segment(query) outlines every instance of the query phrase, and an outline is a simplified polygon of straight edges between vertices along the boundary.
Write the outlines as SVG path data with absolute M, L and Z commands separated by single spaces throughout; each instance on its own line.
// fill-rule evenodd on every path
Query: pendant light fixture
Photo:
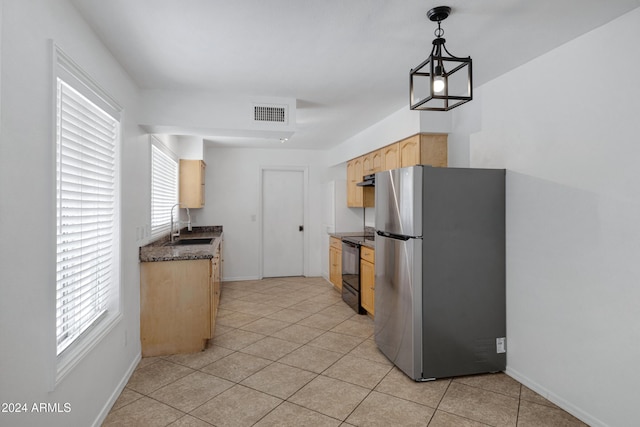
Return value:
M 472 100 L 472 61 L 470 57 L 455 57 L 445 47 L 444 31 L 441 27 L 441 22 L 447 18 L 451 12 L 451 8 L 447 6 L 440 6 L 427 11 L 427 17 L 433 22 L 437 22 L 438 28 L 433 32 L 436 37 L 432 42 L 433 46 L 430 56 L 418 66 L 410 71 L 410 110 L 447 111 Z

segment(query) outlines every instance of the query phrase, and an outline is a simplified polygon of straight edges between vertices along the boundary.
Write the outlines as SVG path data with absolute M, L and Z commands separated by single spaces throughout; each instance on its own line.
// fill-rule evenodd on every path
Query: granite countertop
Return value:
M 202 238 L 213 238 L 211 244 L 205 245 L 201 244 L 195 245 L 175 245 L 177 246 L 166 245 L 170 240 L 169 235 L 163 237 L 139 248 L 139 261 L 144 262 L 173 261 L 184 260 L 212 259 L 222 240 L 222 226 L 206 226 L 202 227 L 193 227 L 191 233 L 185 228 L 181 230 L 179 239 Z

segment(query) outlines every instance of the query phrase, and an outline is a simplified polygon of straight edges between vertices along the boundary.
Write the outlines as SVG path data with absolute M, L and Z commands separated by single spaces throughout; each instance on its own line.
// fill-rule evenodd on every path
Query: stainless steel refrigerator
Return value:
M 505 170 L 415 166 L 376 173 L 375 186 L 375 224 L 376 232 L 375 271 L 375 340 L 380 350 L 403 372 L 416 381 L 504 370 L 506 365 L 505 226 Z

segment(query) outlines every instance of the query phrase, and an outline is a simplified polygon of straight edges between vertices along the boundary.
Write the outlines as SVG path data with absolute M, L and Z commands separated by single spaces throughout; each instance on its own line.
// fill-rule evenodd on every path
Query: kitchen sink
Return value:
M 212 243 L 213 239 L 214 238 L 187 238 L 183 239 L 180 239 L 173 242 L 169 242 L 164 245 L 166 246 L 172 246 L 195 245 L 207 245 Z

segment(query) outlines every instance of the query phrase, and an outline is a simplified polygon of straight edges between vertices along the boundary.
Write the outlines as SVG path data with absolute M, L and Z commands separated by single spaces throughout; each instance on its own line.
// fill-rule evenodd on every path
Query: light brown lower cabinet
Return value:
M 361 305 L 369 314 L 374 315 L 375 303 L 375 277 L 374 256 L 375 252 L 373 249 L 363 246 L 361 250 L 360 272 L 361 286 L 360 296 L 361 298 Z
M 211 259 L 146 262 L 141 263 L 141 319 L 140 325 L 142 356 L 145 357 L 196 352 L 204 349 L 208 340 L 212 338 L 215 330 L 216 318 L 220 296 L 220 253 L 218 249 L 215 257 Z
M 221 260 L 220 249 L 218 248 L 213 259 L 211 261 L 211 279 L 212 283 L 210 288 L 212 313 L 210 321 L 211 322 L 210 335 L 209 339 L 214 338 L 216 321 L 221 294 Z
M 340 291 L 342 288 L 342 243 L 340 239 L 335 237 L 330 237 L 330 243 L 329 258 L 330 268 L 329 277 L 330 281 L 336 289 Z

